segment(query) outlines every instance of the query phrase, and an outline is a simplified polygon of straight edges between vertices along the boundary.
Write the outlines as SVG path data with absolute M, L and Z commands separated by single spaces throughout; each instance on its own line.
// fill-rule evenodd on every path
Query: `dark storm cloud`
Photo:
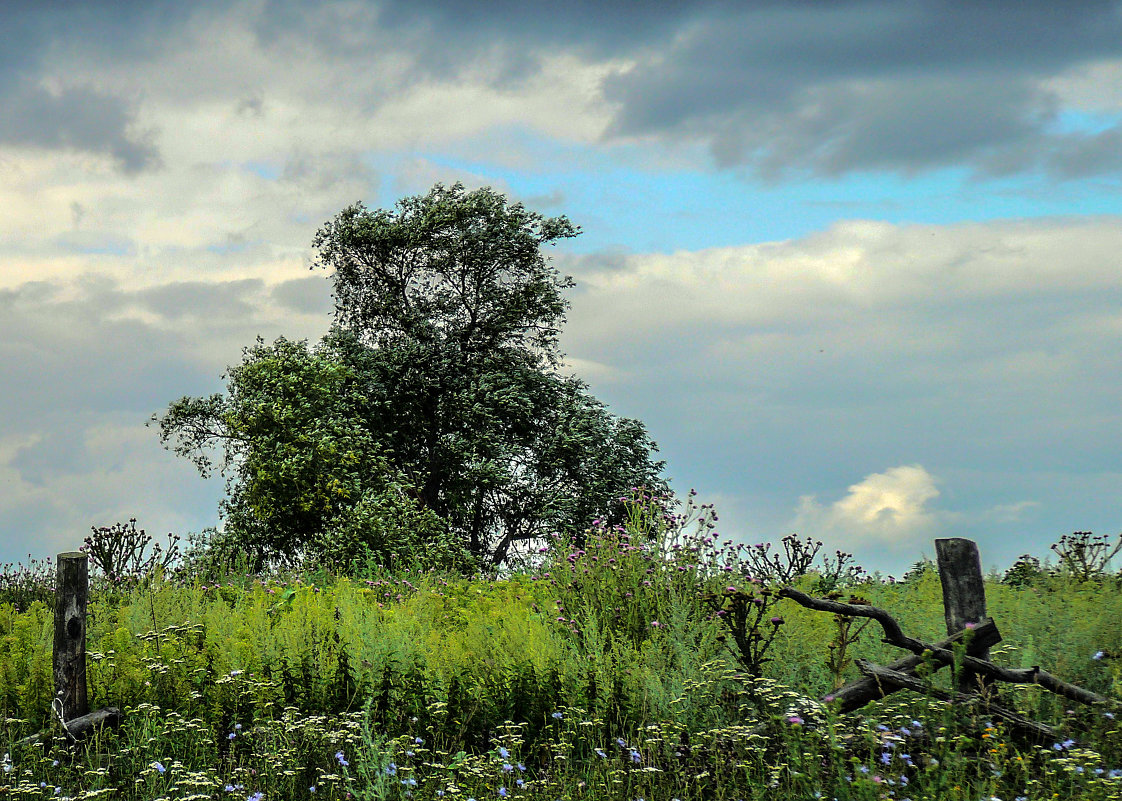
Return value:
M 393 52 L 405 76 L 389 77 L 363 99 L 371 107 L 416 88 L 420 79 L 485 81 L 508 86 L 538 74 L 542 57 L 569 52 L 591 61 L 617 59 L 633 65 L 606 78 L 603 97 L 615 108 L 606 141 L 635 138 L 705 144 L 720 166 L 742 167 L 776 179 L 789 173 L 834 175 L 861 170 L 914 171 L 963 165 L 984 176 L 1040 169 L 1059 179 L 1119 170 L 1116 147 L 1122 127 L 1090 134 L 1057 129 L 1061 101 L 1044 83 L 1070 69 L 1122 55 L 1122 13 L 1116 0 L 1073 0 L 1069 2 L 966 2 L 962 0 L 841 0 L 837 2 L 609 2 L 585 0 L 547 7 L 510 0 L 388 0 L 382 3 L 313 3 L 308 0 L 271 0 L 259 8 L 203 3 L 29 4 L 6 19 L 0 45 L 0 107 L 20 112 L 0 114 L 0 142 L 75 149 L 111 156 L 127 172 L 158 165 L 159 154 L 143 132 L 135 130 L 135 100 L 74 84 L 51 94 L 36 80 L 54 53 L 80 52 L 93 63 L 134 61 L 140 69 L 151 68 L 161 53 L 186 40 L 191 28 L 228 12 L 247 19 L 261 47 L 288 58 L 312 48 L 318 58 L 363 71 L 373 53 Z M 268 103 L 267 93 L 231 99 L 243 113 L 259 113 Z
M 449 78 L 485 58 L 491 66 L 488 80 L 502 86 L 536 73 L 541 55 L 565 51 L 593 59 L 631 59 L 634 67 L 607 78 L 604 95 L 617 109 L 606 139 L 638 137 L 703 142 L 722 167 L 745 165 L 773 179 L 790 172 L 834 175 L 857 170 L 884 170 L 906 173 L 948 166 L 967 166 L 984 176 L 1038 168 L 1063 179 L 1119 168 L 1111 143 L 1122 135 L 1122 127 L 1094 137 L 1054 130 L 1060 101 L 1041 84 L 1067 69 L 1122 54 L 1122 14 L 1116 1 L 1082 0 L 1067 3 L 862 0 L 835 2 L 745 2 L 622 3 L 581 1 L 548 8 L 507 0 L 484 4 L 457 0 L 396 0 L 362 7 L 338 6 L 307 20 L 304 0 L 274 0 L 256 22 L 261 41 L 279 43 L 303 25 L 325 57 L 347 58 L 359 53 L 370 36 L 389 36 L 402 47 L 416 77 Z
M 1044 165 L 1063 175 L 1073 149 L 1084 154 L 1078 170 L 1115 170 L 1118 160 L 1108 152 L 1097 155 L 1068 136 L 1051 133 L 1059 100 L 1041 88 L 1041 82 L 1067 68 L 1122 53 L 1122 17 L 1116 3 L 907 3 L 867 2 L 828 7 L 804 4 L 741 11 L 700 20 L 655 56 L 640 59 L 635 69 L 610 77 L 605 88 L 608 99 L 620 105 L 611 132 L 617 136 L 683 137 L 708 143 L 720 164 L 747 164 L 774 176 L 790 170 L 828 174 L 871 169 L 910 171 L 966 164 L 985 175 Z

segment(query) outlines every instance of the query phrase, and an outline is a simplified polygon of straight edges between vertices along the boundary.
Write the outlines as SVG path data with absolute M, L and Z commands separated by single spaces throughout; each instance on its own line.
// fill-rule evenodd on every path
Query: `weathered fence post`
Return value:
M 86 629 L 85 622 L 88 593 L 88 556 L 80 552 L 65 552 L 57 555 L 57 575 L 54 632 L 53 664 L 56 695 L 62 701 L 63 720 L 67 721 L 89 713 L 86 680 Z
M 945 617 L 948 636 L 963 630 L 968 623 L 978 624 L 986 619 L 986 604 L 984 582 L 979 551 L 975 541 L 962 538 L 935 539 L 937 562 L 942 587 Z M 978 689 L 973 673 L 963 670 L 959 686 L 960 692 L 970 692 Z M 989 648 L 967 648 L 970 655 L 985 660 L 989 660 Z

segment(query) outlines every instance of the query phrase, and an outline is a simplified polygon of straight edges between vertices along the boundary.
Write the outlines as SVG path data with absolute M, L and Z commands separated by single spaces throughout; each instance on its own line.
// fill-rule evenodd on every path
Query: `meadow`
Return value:
M 1122 736 L 1113 707 L 1076 707 L 1033 686 L 1001 685 L 1001 703 L 1057 728 L 1056 742 L 1027 743 L 987 716 L 983 705 L 952 706 L 917 693 L 897 693 L 846 717 L 816 700 L 856 676 L 854 656 L 885 664 L 904 654 L 881 642 L 877 626 L 815 612 L 775 596 L 775 587 L 788 581 L 808 592 L 853 595 L 891 612 L 911 635 L 933 642 L 944 635 L 940 582 L 932 565 L 920 562 L 901 580 L 863 574 L 841 553 L 823 561 L 812 542 L 789 539 L 781 552 L 719 540 L 705 512 L 669 522 L 638 502 L 627 527 L 592 531 L 582 549 L 557 540 L 528 566 L 500 576 L 465 576 L 358 565 L 348 576 L 309 569 L 263 576 L 153 571 L 141 576 L 93 579 L 87 629 L 90 708 L 116 705 L 125 712 L 122 726 L 72 746 L 51 722 L 52 571 L 48 562 L 8 566 L 0 577 L 0 701 L 4 721 L 0 795 L 11 798 L 220 799 L 267 801 L 286 799 L 726 799 L 1122 799 Z M 1043 563 L 987 578 L 988 606 L 1004 638 L 990 656 L 1010 668 L 1035 665 L 1114 700 L 1122 697 L 1122 595 L 1117 574 L 1082 575 Z M 950 670 L 928 676 L 931 687 L 951 687 Z M 19 741 L 45 729 L 54 734 L 31 743 Z

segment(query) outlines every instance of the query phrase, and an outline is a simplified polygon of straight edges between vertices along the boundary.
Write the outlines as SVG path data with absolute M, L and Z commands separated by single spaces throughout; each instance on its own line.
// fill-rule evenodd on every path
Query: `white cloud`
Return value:
M 928 505 L 941 494 L 936 486 L 936 478 L 920 465 L 891 467 L 881 473 L 873 473 L 848 488 L 847 495 L 828 505 L 820 504 L 813 495 L 801 496 L 793 527 L 802 534 L 825 540 L 836 540 L 848 546 L 864 546 L 885 545 L 896 548 L 913 546 L 918 539 L 930 536 L 938 528 L 938 514 Z

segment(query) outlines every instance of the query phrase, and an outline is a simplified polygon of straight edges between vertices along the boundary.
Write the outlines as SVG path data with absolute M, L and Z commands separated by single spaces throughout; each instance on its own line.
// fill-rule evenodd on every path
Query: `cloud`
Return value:
M 0 145 L 4 144 L 41 149 L 73 150 L 106 156 L 125 173 L 133 174 L 159 166 L 160 160 L 152 131 L 136 131 L 134 109 L 121 98 L 86 87 L 68 87 L 53 92 L 41 87 L 22 85 L 2 99 L 4 106 L 19 111 L 0 116 Z
M 76 547 L 92 525 L 107 525 L 134 516 L 151 532 L 197 530 L 215 523 L 222 482 L 201 480 L 190 464 L 161 449 L 155 429 L 145 426 L 150 416 L 185 394 L 202 395 L 221 390 L 221 374 L 257 336 L 320 337 L 330 318 L 315 308 L 300 308 L 272 301 L 274 288 L 257 279 L 175 282 L 135 288 L 110 276 L 86 274 L 67 281 L 32 282 L 0 291 L 0 428 L 0 561 L 26 556 L 27 543 L 33 543 L 38 556 Z
M 1107 131 L 1059 130 L 1064 110 L 1091 108 L 1117 114 L 1122 108 L 1122 18 L 1110 2 L 1001 4 L 974 5 L 937 0 L 903 4 L 880 0 L 858 3 L 573 3 L 542 10 L 517 3 L 316 3 L 306 0 L 225 4 L 120 4 L 84 8 L 69 26 L 58 25 L 62 7 L 20 11 L 1 45 L 17 54 L 0 62 L 5 105 L 24 109 L 0 123 L 0 143 L 102 155 L 132 175 L 222 142 L 230 155 L 269 149 L 282 164 L 295 143 L 312 151 L 326 129 L 339 152 L 449 144 L 472 136 L 497 158 L 512 152 L 510 130 L 517 127 L 584 144 L 650 146 L 647 161 L 702 145 L 719 166 L 768 178 L 874 171 L 902 173 L 965 166 L 981 177 L 1038 171 L 1062 180 L 1119 171 L 1117 118 Z
M 1117 60 L 1122 53 L 1122 17 L 1112 2 L 1083 3 L 1068 7 L 1069 17 L 1045 2 L 1018 5 L 1015 25 L 1010 25 L 1010 8 L 1000 4 L 982 6 L 939 2 L 867 3 L 757 5 L 737 10 L 721 8 L 701 18 L 605 81 L 605 97 L 618 108 L 609 133 L 620 138 L 684 139 L 706 143 L 720 165 L 746 165 L 765 177 L 878 170 L 906 173 L 966 164 L 982 176 L 1036 168 L 1073 147 L 1073 138 L 1052 132 L 1062 101 L 1055 79 L 1090 63 Z M 1080 169 L 1112 172 L 1118 165 L 1112 153 L 1087 153 Z
M 816 538 L 835 539 L 848 547 L 870 547 L 879 545 L 902 549 L 914 546 L 917 540 L 928 537 L 938 530 L 938 516 L 928 504 L 940 495 L 935 478 L 921 465 L 891 467 L 881 473 L 868 474 L 862 481 L 849 486 L 847 495 L 828 505 L 820 504 L 813 495 L 804 495 L 800 499 L 793 527 L 799 532 Z

